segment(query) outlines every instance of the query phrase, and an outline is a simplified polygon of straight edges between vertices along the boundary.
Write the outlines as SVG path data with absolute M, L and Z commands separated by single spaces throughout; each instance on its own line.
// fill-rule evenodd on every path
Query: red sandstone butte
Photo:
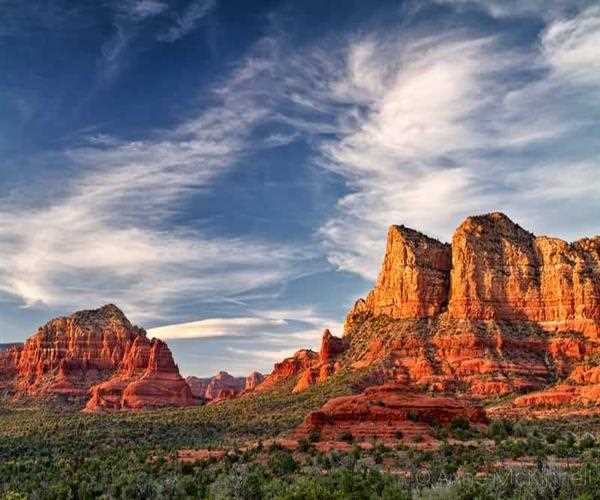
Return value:
M 467 218 L 454 234 L 452 242 L 452 266 L 449 313 L 452 317 L 471 319 L 494 319 L 514 321 L 535 321 L 548 330 L 577 331 L 597 340 L 600 332 L 600 236 L 582 239 L 572 243 L 549 237 L 537 237 L 523 229 L 500 212 L 486 215 Z
M 12 383 L 15 392 L 33 396 L 62 394 L 73 396 L 85 396 L 92 385 L 109 377 L 119 367 L 127 353 L 128 348 L 137 337 L 145 337 L 145 331 L 132 325 L 115 305 L 107 305 L 99 309 L 77 312 L 70 316 L 53 319 L 43 326 L 20 347 L 2 354 L 12 356 L 14 377 Z
M 488 420 L 482 407 L 463 400 L 438 396 L 429 396 L 412 392 L 404 385 L 388 384 L 368 388 L 363 394 L 335 398 L 329 401 L 320 409 L 309 414 L 302 425 L 295 430 L 295 437 L 305 437 L 314 432 L 318 432 L 322 441 L 330 441 L 340 439 L 340 435 L 349 433 L 354 438 L 376 437 L 382 439 L 393 439 L 401 435 L 406 439 L 417 434 L 425 435 L 431 432 L 431 425 L 437 424 L 446 425 L 456 418 L 464 418 L 475 424 L 486 424 Z
M 185 380 L 181 376 L 178 369 L 173 360 L 171 352 L 163 341 L 156 339 L 148 340 L 138 336 L 123 363 L 121 369 L 110 379 L 91 388 L 91 397 L 85 407 L 85 411 L 155 408 L 171 406 L 176 407 L 195 405 L 195 401 L 190 388 Z
M 0 386 L 17 396 L 24 395 L 36 397 L 61 395 L 79 399 L 87 397 L 91 390 L 92 396 L 86 407 L 91 410 L 103 407 L 123 407 L 124 400 L 128 407 L 136 407 L 194 404 L 186 383 L 181 378 L 167 345 L 158 340 L 149 340 L 144 330 L 131 324 L 116 306 L 109 304 L 98 309 L 76 312 L 70 316 L 53 319 L 41 328 L 21 346 L 12 347 L 0 352 Z M 122 388 L 118 391 L 114 386 L 110 397 L 115 401 L 114 405 L 104 405 L 99 396 L 98 386 L 109 380 L 114 381 L 115 376 L 119 378 Z M 125 399 L 118 402 L 115 392 L 122 392 Z M 141 383 L 129 387 L 130 382 L 137 382 Z

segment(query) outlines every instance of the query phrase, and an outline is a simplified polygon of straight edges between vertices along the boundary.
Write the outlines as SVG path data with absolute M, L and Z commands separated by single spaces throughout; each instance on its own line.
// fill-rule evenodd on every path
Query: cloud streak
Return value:
M 216 0 L 193 0 L 181 14 L 176 15 L 174 24 L 164 33 L 158 35 L 157 40 L 165 42 L 172 43 L 182 38 L 194 30 L 198 22 L 207 16 L 216 6 Z
M 247 138 L 254 125 L 264 117 L 265 111 L 247 98 L 234 81 L 222 85 L 213 105 L 171 131 L 156 131 L 154 138 L 130 142 L 102 136 L 94 138 L 88 145 L 66 151 L 63 158 L 79 172 L 69 179 L 59 179 L 59 187 L 46 199 L 30 203 L 26 197 L 15 195 L 0 200 L 0 291 L 22 299 L 26 306 L 43 305 L 49 307 L 86 307 L 107 302 L 117 302 L 137 321 L 168 319 L 178 304 L 199 304 L 204 301 L 242 294 L 250 290 L 279 283 L 299 272 L 299 264 L 311 256 L 309 251 L 247 237 L 222 237 L 206 234 L 200 220 L 193 228 L 171 222 L 183 200 L 208 188 L 215 179 L 232 168 L 252 147 Z

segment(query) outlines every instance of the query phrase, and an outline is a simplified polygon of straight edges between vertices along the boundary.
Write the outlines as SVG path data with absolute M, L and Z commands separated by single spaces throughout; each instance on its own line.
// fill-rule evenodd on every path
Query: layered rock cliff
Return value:
M 535 401 L 542 401 L 546 388 L 564 380 L 560 397 L 570 394 L 570 400 L 589 402 L 600 393 L 596 368 L 588 362 L 600 353 L 600 237 L 587 238 L 571 243 L 548 237 L 538 237 L 520 227 L 502 213 L 468 217 L 457 229 L 450 246 L 402 226 L 392 226 L 389 231 L 385 257 L 374 289 L 363 299 L 358 300 L 346 319 L 342 348 L 322 369 L 323 362 L 317 354 L 295 356 L 278 365 L 267 380 L 295 377 L 294 391 L 298 392 L 322 381 L 337 371 L 364 369 L 377 374 L 373 381 L 399 383 L 416 390 L 463 394 L 482 399 L 506 394 L 535 392 Z M 331 351 L 327 334 L 323 341 L 325 353 Z M 534 401 L 524 396 L 519 402 Z
M 393 225 L 389 228 L 385 255 L 382 267 L 375 287 L 365 299 L 358 299 L 345 327 L 350 328 L 352 317 L 357 314 L 368 313 L 375 316 L 384 315 L 397 319 L 431 317 L 441 313 L 447 305 L 448 301 L 451 263 L 451 252 L 450 245 L 438 241 L 406 227 Z
M 450 317 L 470 319 L 493 319 L 515 321 L 525 320 L 539 322 L 546 330 L 567 331 L 578 331 L 589 337 L 597 339 L 600 331 L 600 237 L 587 238 L 571 243 L 548 237 L 537 237 L 523 229 L 503 214 L 494 213 L 486 215 L 467 218 L 455 232 L 452 242 L 452 269 L 449 311 Z
M 98 399 L 100 385 L 117 374 L 122 381 L 123 391 L 132 383 L 142 379 L 145 385 L 132 386 L 124 401 L 131 407 L 159 406 L 173 402 L 192 404 L 192 398 L 187 385 L 181 378 L 167 346 L 162 341 L 148 339 L 144 330 L 132 324 L 116 306 L 110 304 L 98 309 L 76 312 L 70 316 L 53 319 L 43 326 L 21 346 L 12 347 L 0 353 L 0 377 L 3 387 L 16 395 L 25 395 L 33 397 L 62 396 L 83 400 L 92 392 L 95 403 L 88 402 L 88 409 L 105 407 Z M 120 407 L 116 403 L 110 407 Z
M 86 411 L 153 408 L 169 406 L 187 406 L 194 405 L 195 401 L 189 386 L 179 373 L 178 367 L 174 363 L 171 352 L 163 341 L 156 339 L 148 341 L 143 337 L 137 337 L 117 373 L 106 381 L 92 387 L 90 391 L 91 397 L 85 407 Z

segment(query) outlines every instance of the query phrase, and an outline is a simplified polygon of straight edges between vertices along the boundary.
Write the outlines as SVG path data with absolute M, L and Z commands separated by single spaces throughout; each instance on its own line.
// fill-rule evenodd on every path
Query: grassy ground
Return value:
M 350 393 L 365 373 L 344 373 L 299 395 L 290 395 L 290 387 L 205 407 L 133 413 L 89 415 L 75 410 L 49 406 L 25 407 L 5 406 L 0 413 L 0 498 L 403 498 L 577 498 L 598 498 L 600 474 L 597 464 L 600 458 L 600 417 L 583 417 L 579 419 L 511 422 L 495 422 L 485 431 L 458 426 L 438 429 L 439 448 L 426 450 L 404 445 L 387 447 L 375 442 L 371 450 L 362 450 L 353 443 L 349 453 L 320 453 L 307 441 L 293 454 L 277 448 L 240 452 L 234 450 L 249 442 L 284 434 L 301 422 L 307 412 L 320 406 L 331 397 Z M 231 454 L 223 459 L 199 464 L 182 464 L 174 458 L 176 449 L 208 447 L 231 449 Z

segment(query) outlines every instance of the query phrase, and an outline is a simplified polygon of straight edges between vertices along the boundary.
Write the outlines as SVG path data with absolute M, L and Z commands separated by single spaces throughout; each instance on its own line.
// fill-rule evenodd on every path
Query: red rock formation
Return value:
M 344 351 L 346 347 L 343 339 L 341 339 L 332 335 L 329 329 L 326 329 L 323 334 L 319 355 L 321 363 L 327 363 L 331 361 Z
M 121 363 L 130 344 L 138 337 L 145 337 L 145 332 L 129 322 L 120 310 L 113 305 L 108 305 L 96 310 L 78 312 L 70 316 L 52 320 L 38 330 L 17 352 L 13 351 L 12 356 L 17 365 L 12 384 L 14 391 L 34 396 L 63 394 L 70 396 L 81 397 L 86 396 L 91 385 L 107 378 Z
M 151 408 L 170 406 L 188 406 L 196 404 L 187 382 L 181 376 L 170 351 L 165 343 L 157 339 L 149 341 L 142 337 L 137 337 L 133 344 L 119 371 L 110 379 L 91 388 L 91 398 L 86 405 L 85 411 Z
M 275 365 L 273 371 L 265 377 L 262 383 L 256 386 L 256 390 L 261 391 L 293 378 L 297 378 L 293 391 L 295 393 L 301 392 L 313 385 L 324 381 L 340 367 L 335 360 L 347 348 L 343 339 L 333 336 L 327 328 L 323 335 L 320 351 L 318 354 L 311 350 L 300 350 L 290 357 Z
M 15 380 L 17 373 L 17 369 L 23 346 L 23 344 L 3 344 L 0 348 L 0 390 L 9 389 L 13 389 Z
M 253 391 L 256 387 L 264 381 L 264 375 L 259 372 L 255 371 L 246 377 L 244 385 L 244 391 L 247 392 Z
M 190 387 L 194 397 L 209 401 L 216 401 L 233 398 L 243 393 L 251 392 L 262 383 L 265 377 L 262 373 L 257 372 L 253 372 L 246 377 L 234 377 L 225 372 L 220 372 L 213 377 L 200 378 L 198 377 L 186 377 L 186 381 Z
M 296 437 L 305 437 L 315 431 L 319 433 L 321 440 L 338 440 L 343 433 L 349 433 L 355 438 L 375 437 L 384 439 L 393 438 L 399 433 L 405 437 L 410 437 L 416 434 L 428 434 L 431 430 L 430 425 L 435 424 L 446 425 L 456 418 L 463 417 L 475 424 L 487 424 L 487 417 L 482 407 L 455 398 L 427 396 L 409 391 L 405 385 L 388 384 L 369 388 L 363 394 L 336 398 L 329 401 L 320 409 L 309 414 L 302 425 L 295 432 Z
M 481 398 L 517 392 L 538 391 L 561 378 L 588 388 L 574 391 L 585 393 L 584 399 L 589 400 L 594 393 L 595 371 L 579 368 L 585 358 L 600 351 L 600 237 L 586 239 L 570 244 L 554 238 L 536 237 L 515 224 L 503 214 L 493 213 L 466 219 L 455 232 L 451 247 L 401 226 L 392 226 L 389 231 L 385 258 L 375 287 L 366 298 L 357 300 L 345 323 L 345 354 L 335 361 L 339 367 L 377 370 L 378 376 L 373 380 L 392 380 L 440 392 L 464 391 Z M 300 375 L 294 390 L 298 392 L 325 379 L 337 370 L 319 369 L 314 361 Z M 330 348 L 324 338 L 325 359 Z
M 359 299 L 349 316 L 350 324 L 355 315 L 366 313 L 376 316 L 385 315 L 396 319 L 430 317 L 439 314 L 447 306 L 451 263 L 450 246 L 403 226 L 391 226 L 388 231 L 387 246 L 383 264 L 375 288 L 370 292 L 365 300 Z
M 256 387 L 256 391 L 263 391 L 273 387 L 281 382 L 289 380 L 296 377 L 312 367 L 319 358 L 318 354 L 313 351 L 308 349 L 298 351 L 292 356 L 285 359 L 281 362 L 275 364 L 272 372 L 266 376 L 263 382 Z
M 212 377 L 206 377 L 202 378 L 194 376 L 187 376 L 186 380 L 191 390 L 194 397 L 201 399 L 205 398 L 206 389 L 208 385 L 212 379 Z
M 24 394 L 35 397 L 61 395 L 83 399 L 91 392 L 92 398 L 85 407 L 89 410 L 100 408 L 136 408 L 172 405 L 177 406 L 194 404 L 189 388 L 180 375 L 167 346 L 161 341 L 148 339 L 144 330 L 132 325 L 115 305 L 107 305 L 97 310 L 81 311 L 69 316 L 52 320 L 42 327 L 20 347 L 14 347 L 0 354 L 0 383 L 18 396 Z
M 455 231 L 452 243 L 452 270 L 449 312 L 452 317 L 470 319 L 497 319 L 515 321 L 536 321 L 549 330 L 575 330 L 597 339 L 600 331 L 600 237 L 580 240 L 570 244 L 556 238 L 538 237 L 524 230 L 502 214 L 494 213 L 482 216 L 470 217 Z

